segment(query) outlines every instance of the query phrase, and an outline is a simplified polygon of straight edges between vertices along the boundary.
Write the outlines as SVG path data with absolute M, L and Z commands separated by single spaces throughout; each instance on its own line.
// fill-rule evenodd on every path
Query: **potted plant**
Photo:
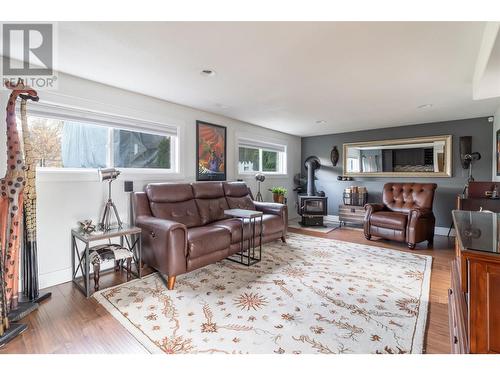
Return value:
M 272 187 L 270 190 L 273 194 L 273 200 L 275 203 L 279 203 L 283 204 L 285 201 L 285 197 L 287 193 L 287 189 L 283 187 L 279 186 L 274 186 L 276 187 Z

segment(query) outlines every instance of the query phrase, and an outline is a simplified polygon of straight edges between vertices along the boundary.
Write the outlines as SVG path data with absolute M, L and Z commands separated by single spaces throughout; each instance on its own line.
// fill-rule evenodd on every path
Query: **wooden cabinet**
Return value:
M 452 262 L 451 273 L 451 286 L 449 292 L 449 323 L 452 353 L 490 353 L 500 354 L 500 253 L 498 249 L 498 241 L 500 222 L 500 215 L 494 214 L 493 226 L 490 228 L 484 216 L 479 220 L 474 221 L 472 217 L 468 218 L 469 223 L 457 221 L 458 213 L 467 211 L 454 211 L 454 222 L 457 233 L 456 242 L 456 259 Z M 483 239 L 479 238 L 483 234 L 491 237 Z M 477 226 L 477 222 L 482 224 Z
M 470 353 L 500 353 L 500 262 L 496 263 L 486 260 L 469 259 L 469 299 Z
M 339 221 L 344 224 L 346 223 L 363 225 L 364 221 L 365 211 L 364 206 L 344 205 L 339 205 Z

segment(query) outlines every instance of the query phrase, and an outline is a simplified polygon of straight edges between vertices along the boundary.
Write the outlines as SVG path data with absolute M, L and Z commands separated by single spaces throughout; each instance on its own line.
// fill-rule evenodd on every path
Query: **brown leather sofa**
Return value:
M 216 262 L 240 251 L 241 241 L 241 223 L 238 219 L 225 217 L 224 210 L 238 208 L 262 211 L 262 244 L 280 239 L 285 242 L 288 218 L 287 205 L 271 203 L 254 202 L 246 184 L 241 182 L 200 182 L 178 184 L 160 183 L 147 185 L 144 192 L 134 192 L 133 199 L 135 225 L 142 228 L 142 258 L 144 262 L 161 273 L 168 275 L 167 288 L 173 289 L 176 276 Z M 257 219 L 255 243 L 259 246 L 261 225 Z M 248 229 L 242 234 L 245 240 L 254 234 Z
M 427 240 L 430 248 L 433 243 L 435 219 L 432 209 L 434 195 L 437 185 L 430 183 L 385 183 L 383 190 L 383 204 L 370 203 L 365 205 L 364 235 L 369 241 L 372 236 L 382 237 L 388 239 L 407 243 L 410 249 L 414 249 L 417 243 Z

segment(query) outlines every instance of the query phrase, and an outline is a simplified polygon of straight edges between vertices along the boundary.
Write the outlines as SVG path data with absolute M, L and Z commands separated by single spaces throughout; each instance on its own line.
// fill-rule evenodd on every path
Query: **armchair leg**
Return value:
M 415 249 L 416 245 L 415 243 L 408 243 L 408 248 L 412 250 Z
M 176 276 L 168 276 L 167 285 L 168 290 L 173 290 L 174 288 L 175 283 L 176 279 Z
M 428 238 L 428 242 L 427 247 L 429 248 L 433 248 L 433 237 L 429 239 Z
M 369 234 L 365 234 L 365 238 L 368 240 L 371 240 L 371 235 Z
M 286 243 L 286 238 L 287 237 L 283 236 L 282 235 L 281 240 L 283 243 Z

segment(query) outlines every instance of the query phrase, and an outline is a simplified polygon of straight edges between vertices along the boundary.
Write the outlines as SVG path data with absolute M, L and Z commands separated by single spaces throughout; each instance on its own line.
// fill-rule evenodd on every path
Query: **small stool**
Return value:
M 94 246 L 89 249 L 89 256 L 90 262 L 93 266 L 94 270 L 94 281 L 95 285 L 94 287 L 95 291 L 99 291 L 100 267 L 101 263 L 111 260 L 113 260 L 115 264 L 114 270 L 117 271 L 124 267 L 127 272 L 127 281 L 131 280 L 131 265 L 133 257 L 133 252 L 123 246 L 116 244 L 105 244 L 103 245 L 98 245 Z M 123 267 L 123 262 L 126 260 L 127 266 Z

